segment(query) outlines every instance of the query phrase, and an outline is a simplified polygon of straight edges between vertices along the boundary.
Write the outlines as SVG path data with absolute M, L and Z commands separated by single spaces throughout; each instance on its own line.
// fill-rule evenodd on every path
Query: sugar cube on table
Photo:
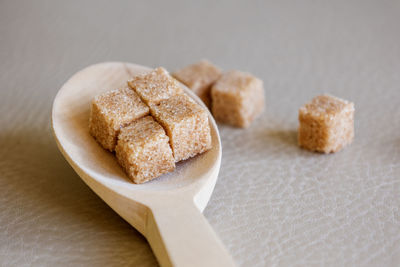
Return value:
M 158 123 L 149 115 L 134 122 L 128 126 L 122 129 L 118 137 L 118 142 L 115 150 L 118 161 L 124 169 L 133 182 L 139 184 L 153 179 L 163 174 L 175 170 L 175 161 L 169 143 L 169 139 L 162 126 Z
M 299 118 L 298 141 L 300 146 L 308 150 L 329 153 L 336 152 L 352 142 L 354 137 L 354 104 L 345 100 L 329 95 L 321 95 L 316 97 L 310 102 L 306 104 L 299 109 Z
M 121 128 L 137 119 L 149 114 L 149 107 L 143 103 L 139 96 L 135 92 L 129 88 L 124 88 L 107 92 L 100 95 L 96 96 L 92 102 L 89 123 L 89 130 L 92 136 L 106 149 L 113 151 L 117 141 L 117 136 Z
M 205 103 L 207 107 L 210 107 L 211 102 L 211 98 L 210 93 L 211 87 L 214 83 L 221 75 L 221 70 L 210 62 L 206 60 L 201 60 L 200 62 L 187 66 L 171 74 L 177 79 L 193 91 L 197 95 L 199 96 L 201 100 Z
M 166 131 L 169 137 L 174 156 L 176 162 L 187 159 L 210 149 L 211 147 L 211 137 L 207 111 L 184 94 L 172 96 L 168 99 L 163 100 L 157 105 L 150 106 L 152 116 L 166 129 Z
M 160 67 L 153 70 L 148 73 L 136 76 L 132 78 L 132 80 L 128 81 L 128 85 L 139 95 L 146 104 L 151 105 L 158 104 L 162 100 L 166 99 L 174 95 L 183 93 L 183 90 L 177 81 L 164 69 L 164 68 Z
M 223 74 L 212 87 L 211 91 L 212 109 L 213 115 L 217 121 L 239 127 L 246 128 L 261 114 L 264 108 L 264 102 L 263 81 L 248 73 L 233 70 Z

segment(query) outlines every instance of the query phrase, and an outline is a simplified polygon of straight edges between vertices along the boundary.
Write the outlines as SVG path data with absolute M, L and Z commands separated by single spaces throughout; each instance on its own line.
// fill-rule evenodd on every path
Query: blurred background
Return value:
M 50 117 L 53 99 L 61 86 L 74 73 L 89 65 L 105 61 L 126 61 L 152 67 L 163 66 L 171 71 L 205 58 L 225 70 L 234 69 L 250 72 L 264 80 L 267 106 L 264 115 L 247 131 L 220 126 L 224 151 L 220 176 L 205 215 L 232 255 L 239 266 L 400 266 L 400 125 L 400 1 L 285 1 L 92 1 L 0 0 L 0 265 L 9 266 L 76 266 L 158 266 L 145 239 L 115 213 L 82 182 L 59 153 L 51 134 Z M 347 149 L 335 155 L 322 156 L 300 150 L 296 145 L 297 109 L 319 93 L 328 93 L 356 102 L 356 142 Z

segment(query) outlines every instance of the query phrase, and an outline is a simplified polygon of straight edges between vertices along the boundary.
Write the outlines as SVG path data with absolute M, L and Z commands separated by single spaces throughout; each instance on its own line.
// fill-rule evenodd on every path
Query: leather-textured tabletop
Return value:
M 266 109 L 262 116 L 244 131 L 219 124 L 223 147 L 222 165 L 216 187 L 204 214 L 239 266 L 400 266 L 400 1 L 392 1 L 114 1 L 23 1 L 1 0 L 0 8 L 0 266 L 157 266 L 156 260 L 144 237 L 123 220 L 86 186 L 71 168 L 58 150 L 51 133 L 50 114 L 53 100 L 59 88 L 72 74 L 88 65 L 104 61 L 125 61 L 153 67 L 162 66 L 172 71 L 203 58 L 208 59 L 225 70 L 236 69 L 250 72 L 264 80 L 265 85 Z M 317 94 L 328 93 L 355 102 L 355 143 L 338 153 L 326 155 L 304 151 L 297 146 L 296 136 L 298 108 Z

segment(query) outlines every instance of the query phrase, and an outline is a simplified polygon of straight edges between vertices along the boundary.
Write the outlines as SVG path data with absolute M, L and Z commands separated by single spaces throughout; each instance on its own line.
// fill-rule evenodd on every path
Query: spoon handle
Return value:
M 181 200 L 180 202 L 174 201 L 167 201 L 155 206 L 151 207 L 151 211 L 148 217 L 146 236 L 159 262 L 162 267 L 168 266 L 183 267 L 191 266 L 194 267 L 206 266 L 208 267 L 235 266 L 234 261 L 205 218 L 193 202 L 188 202 Z

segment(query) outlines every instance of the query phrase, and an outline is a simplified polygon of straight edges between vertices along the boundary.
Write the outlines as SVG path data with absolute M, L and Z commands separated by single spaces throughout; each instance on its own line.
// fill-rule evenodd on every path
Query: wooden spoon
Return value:
M 214 120 L 210 114 L 209 118 L 212 135 L 212 149 L 196 157 L 177 164 L 177 168 L 174 172 L 167 174 L 147 183 L 139 185 L 132 183 L 118 164 L 114 155 L 104 149 L 89 135 L 88 124 L 90 105 L 91 101 L 95 95 L 109 90 L 126 86 L 126 81 L 136 74 L 147 72 L 149 68 L 133 64 L 117 62 L 109 62 L 90 66 L 72 76 L 60 89 L 53 103 L 52 118 L 52 126 L 54 135 L 59 148 L 69 163 L 88 186 L 122 217 L 146 237 L 161 266 L 234 266 L 233 260 L 204 217 L 202 213 L 211 195 L 217 179 L 221 160 L 221 145 L 218 130 Z M 187 94 L 200 104 L 205 106 L 190 90 L 184 87 Z

